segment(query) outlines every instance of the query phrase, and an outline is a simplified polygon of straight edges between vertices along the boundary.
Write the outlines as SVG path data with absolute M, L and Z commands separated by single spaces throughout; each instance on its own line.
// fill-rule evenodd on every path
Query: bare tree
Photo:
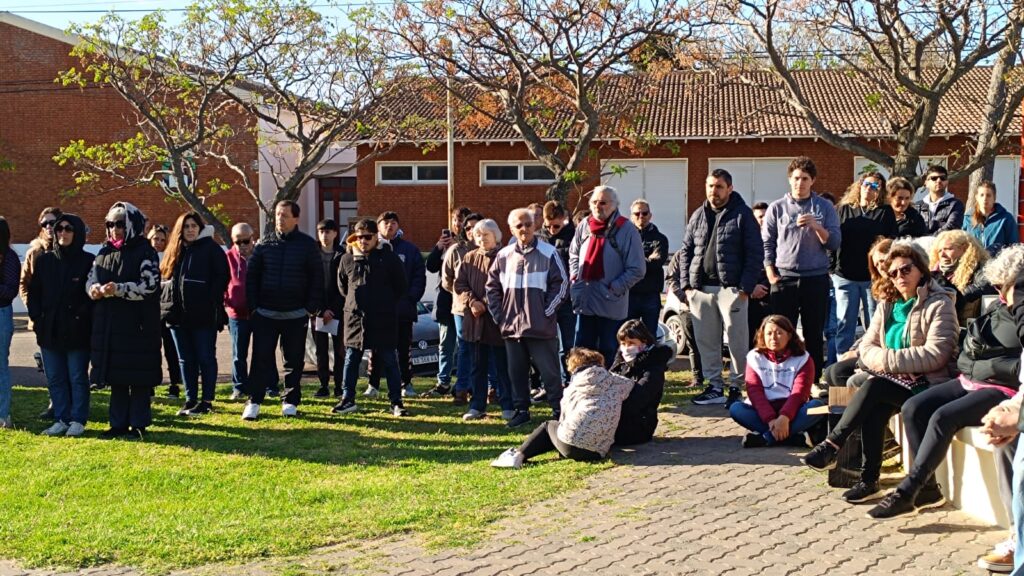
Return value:
M 399 2 L 392 12 L 380 13 L 372 27 L 384 36 L 399 39 L 402 48 L 391 57 L 417 63 L 442 90 L 448 90 L 464 113 L 461 127 L 466 131 L 506 126 L 521 138 L 531 154 L 555 176 L 546 197 L 565 200 L 570 185 L 589 177 L 583 170 L 595 139 L 619 139 L 638 145 L 649 143 L 650 135 L 640 132 L 640 115 L 648 111 L 656 86 L 670 65 L 643 60 L 652 39 L 673 36 L 686 39 L 692 32 L 699 3 L 658 0 L 643 3 L 624 0 L 447 0 L 433 0 L 421 3 Z

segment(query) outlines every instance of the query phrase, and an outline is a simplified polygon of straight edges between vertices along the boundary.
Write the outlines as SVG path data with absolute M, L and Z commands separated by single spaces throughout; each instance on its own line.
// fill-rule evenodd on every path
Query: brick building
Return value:
M 686 218 L 703 200 L 703 181 L 710 170 L 723 167 L 733 173 L 735 189 L 744 194 L 748 202 L 773 200 L 788 190 L 785 167 L 795 155 L 809 155 L 820 168 L 815 190 L 840 195 L 869 161 L 817 139 L 809 125 L 786 110 L 785 103 L 771 101 L 772 96 L 756 87 L 737 84 L 714 86 L 698 77 L 700 73 L 680 72 L 665 78 L 646 128 L 663 143 L 638 157 L 627 154 L 614 142 L 595 142 L 595 156 L 584 168 L 589 175 L 605 173 L 615 163 L 628 169 L 625 176 L 605 176 L 600 180 L 617 187 L 624 205 L 641 196 L 651 203 L 655 222 L 669 238 L 674 250 L 681 242 Z M 447 154 L 443 143 L 428 151 L 409 144 L 359 167 L 357 177 L 358 214 L 372 216 L 389 209 L 400 213 L 405 234 L 425 250 L 447 225 Z M 467 205 L 503 223 L 509 210 L 542 199 L 551 175 L 533 159 L 513 130 L 497 125 L 470 135 L 457 128 L 454 152 L 454 204 Z M 893 142 L 882 117 L 867 105 L 856 84 L 841 72 L 825 70 L 804 72 L 799 79 L 833 129 L 866 136 L 875 146 Z M 987 88 L 989 69 L 978 68 L 962 80 L 941 107 L 933 137 L 927 145 L 921 165 L 937 161 L 955 169 L 956 158 L 970 155 L 970 135 L 977 131 L 981 103 Z M 995 178 L 999 202 L 1014 214 L 1019 213 L 1020 142 L 1014 141 L 997 158 Z M 409 102 L 409 109 L 427 115 L 439 112 L 427 103 Z M 949 189 L 964 200 L 967 194 L 967 180 L 952 182 Z M 576 192 L 570 196 L 570 206 L 585 208 Z M 356 151 L 363 158 L 371 149 L 365 144 Z M 1021 123 L 1017 118 L 1011 131 L 1019 135 Z
M 171 224 L 187 206 L 171 200 L 156 186 L 137 187 L 103 193 L 90 192 L 66 198 L 60 194 L 73 186 L 73 167 L 59 167 L 51 158 L 72 139 L 83 139 L 90 144 L 119 140 L 134 134 L 134 115 L 128 105 L 113 89 L 93 86 L 83 89 L 63 87 L 53 82 L 59 72 L 79 64 L 68 54 L 76 39 L 54 28 L 8 13 L 0 12 L 0 156 L 15 163 L 14 172 L 0 171 L 0 213 L 10 221 L 14 243 L 28 243 L 38 232 L 37 215 L 45 206 L 56 205 L 67 211 L 81 215 L 92 230 L 88 242 L 97 244 L 103 240 L 103 219 L 109 206 L 117 200 L 127 200 L 137 205 L 154 222 Z M 236 186 L 215 197 L 232 221 L 258 221 L 258 208 L 245 190 Z M 240 154 L 239 163 L 252 169 L 251 179 L 258 177 L 256 138 L 245 130 L 244 122 L 237 132 L 244 135 L 237 149 L 252 151 Z M 236 175 L 221 166 L 200 163 L 201 179 L 219 178 L 228 183 L 236 182 Z

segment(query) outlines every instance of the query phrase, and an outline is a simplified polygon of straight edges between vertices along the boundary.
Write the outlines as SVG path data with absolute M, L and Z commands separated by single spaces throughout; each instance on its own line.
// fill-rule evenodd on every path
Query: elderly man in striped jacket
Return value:
M 563 262 L 555 248 L 536 237 L 533 213 L 527 209 L 515 209 L 510 214 L 508 220 L 515 242 L 500 251 L 492 265 L 486 285 L 487 305 L 504 338 L 508 357 L 508 367 L 515 412 L 507 424 L 511 429 L 530 422 L 529 372 L 531 361 L 540 374 L 554 418 L 558 419 L 562 388 L 560 371 L 557 309 L 567 295 L 569 284 Z

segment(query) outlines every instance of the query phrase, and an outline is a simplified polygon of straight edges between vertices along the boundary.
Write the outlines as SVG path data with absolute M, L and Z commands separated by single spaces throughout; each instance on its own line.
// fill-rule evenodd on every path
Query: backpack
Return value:
M 616 239 L 616 233 L 622 226 L 628 222 L 626 218 L 620 215 L 616 219 L 611 225 L 605 235 L 605 237 L 622 260 L 626 262 L 626 256 L 624 250 L 619 244 Z M 592 235 L 585 220 L 579 228 L 582 232 L 580 240 L 580 246 Z

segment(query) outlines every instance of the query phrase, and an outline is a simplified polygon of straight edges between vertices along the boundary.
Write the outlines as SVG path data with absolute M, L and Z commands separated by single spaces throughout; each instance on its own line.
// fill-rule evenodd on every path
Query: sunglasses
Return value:
M 863 182 L 862 185 L 863 186 L 876 191 L 880 189 L 880 184 L 877 182 Z
M 54 231 L 58 233 L 65 232 L 74 232 L 74 230 L 73 226 L 69 225 L 60 225 L 54 227 Z
M 914 268 L 913 263 L 909 263 L 894 269 L 888 271 L 888 276 L 893 279 L 900 277 L 909 275 Z
M 648 216 L 650 213 L 649 211 L 638 211 L 632 213 L 633 216 L 638 217 L 644 216 Z
M 357 240 L 363 240 L 367 241 L 371 240 L 376 236 L 373 234 L 361 234 L 356 236 Z
M 250 239 L 239 239 L 232 242 L 236 245 L 248 245 L 253 241 Z
M 556 230 L 561 228 L 565 225 L 562 223 L 551 223 L 545 225 L 545 228 L 550 229 L 556 229 Z
M 55 219 L 53 220 L 45 220 L 39 223 L 40 228 L 43 229 L 54 226 L 54 225 L 56 221 Z
M 528 223 L 517 223 L 514 227 L 516 229 L 532 228 L 532 224 Z
M 120 229 L 125 229 L 126 225 L 125 221 L 106 221 L 105 225 L 107 229 L 111 229 L 115 228 Z
M 944 175 L 938 175 L 930 177 L 929 176 L 928 180 L 933 181 L 946 181 L 948 180 L 948 176 Z

